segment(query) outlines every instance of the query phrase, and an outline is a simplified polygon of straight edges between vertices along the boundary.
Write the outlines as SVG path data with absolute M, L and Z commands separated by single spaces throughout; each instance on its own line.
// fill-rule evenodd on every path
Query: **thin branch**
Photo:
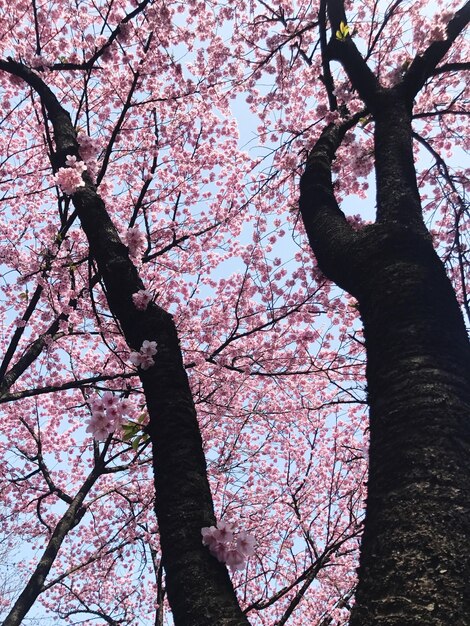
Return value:
M 129 22 L 144 10 L 151 0 L 143 0 L 132 12 L 125 16 L 117 26 L 111 33 L 107 41 L 86 61 L 82 63 L 71 63 L 67 62 L 61 63 L 55 63 L 47 67 L 50 70 L 91 70 L 94 66 L 96 62 L 108 49 L 121 33 L 121 25 Z
M 396 0 L 395 2 L 386 12 L 378 30 L 372 42 L 369 42 L 368 51 L 365 57 L 365 62 L 369 59 L 383 32 L 388 22 L 394 14 L 395 11 L 398 7 L 404 0 Z M 371 35 L 373 29 L 371 27 Z
M 39 56 L 41 55 L 41 46 L 39 32 L 39 26 L 37 9 L 36 2 L 35 0 L 32 0 L 32 4 L 34 20 L 35 29 L 36 47 L 36 55 Z
M 83 501 L 99 477 L 101 468 L 95 466 L 71 502 L 66 511 L 57 524 L 34 572 L 1 626 L 19 626 L 41 592 L 45 580 L 50 571 L 65 538 L 71 529 L 79 523 L 84 513 Z M 103 459 L 99 460 L 102 464 Z
M 442 65 L 435 68 L 431 73 L 433 75 L 438 75 L 444 73 L 451 72 L 466 71 L 470 71 L 470 62 L 456 62 L 452 63 L 446 63 Z
M 15 401 L 22 398 L 31 397 L 70 389 L 74 389 L 83 387 L 92 386 L 99 382 L 111 380 L 128 379 L 136 376 L 136 372 L 132 372 L 128 373 L 122 373 L 106 375 L 99 375 L 87 378 L 79 379 L 71 381 L 58 385 L 51 385 L 43 387 L 32 388 L 4 395 L 0 397 L 0 404 Z
M 461 207 L 460 215 L 456 216 L 455 233 L 455 243 L 459 259 L 459 268 L 460 278 L 463 300 L 463 306 L 468 319 L 470 322 L 470 303 L 469 296 L 466 285 L 467 275 L 467 268 L 462 255 L 462 245 L 460 239 L 460 232 L 458 223 L 463 210 Z M 430 143 L 417 133 L 413 131 L 413 138 L 419 142 L 434 158 L 438 167 L 451 190 L 458 198 L 462 206 L 463 201 L 458 192 L 448 168 L 447 164 L 437 151 L 432 147 Z
M 325 86 L 329 103 L 330 111 L 334 111 L 338 109 L 337 100 L 334 91 L 334 83 L 330 68 L 329 59 L 327 48 L 326 19 L 326 0 L 321 0 L 319 12 L 319 28 L 320 40 L 321 54 L 323 74 L 321 78 Z
M 61 313 L 50 325 L 48 329 L 33 341 L 24 352 L 15 364 L 5 373 L 0 383 L 0 403 L 4 401 L 8 391 L 11 387 L 18 379 L 39 356 L 47 344 L 48 339 L 52 338 L 58 333 L 61 323 L 69 319 L 69 313 Z M 67 306 L 72 309 L 76 309 L 79 297 L 83 294 L 79 294 L 79 296 L 70 299 Z M 90 290 L 99 281 L 96 275 L 90 282 Z

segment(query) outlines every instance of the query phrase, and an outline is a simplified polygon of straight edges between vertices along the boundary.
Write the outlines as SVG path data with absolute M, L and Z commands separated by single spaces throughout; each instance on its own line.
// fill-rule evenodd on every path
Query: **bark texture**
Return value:
M 367 376 L 370 411 L 370 461 L 366 523 L 362 546 L 358 588 L 351 626 L 385 625 L 389 626 L 469 624 L 470 600 L 467 584 L 470 579 L 470 479 L 470 350 L 464 324 L 454 295 L 441 263 L 427 241 L 416 236 L 405 237 L 400 229 L 389 226 L 372 241 L 363 255 L 370 259 L 358 295 L 367 348 Z

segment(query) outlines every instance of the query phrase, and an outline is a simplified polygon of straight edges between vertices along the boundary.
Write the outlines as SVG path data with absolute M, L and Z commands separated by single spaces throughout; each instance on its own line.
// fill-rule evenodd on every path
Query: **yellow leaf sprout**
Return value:
M 343 21 L 341 21 L 340 24 L 339 30 L 336 31 L 336 39 L 343 42 L 350 33 L 350 30 L 348 25 Z

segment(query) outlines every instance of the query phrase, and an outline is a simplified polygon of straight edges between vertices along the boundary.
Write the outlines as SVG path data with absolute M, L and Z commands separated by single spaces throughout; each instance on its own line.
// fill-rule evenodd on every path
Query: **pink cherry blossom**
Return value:
M 90 402 L 91 408 L 93 412 L 105 412 L 107 407 L 106 406 L 103 400 L 100 396 L 97 395 L 92 398 Z
M 227 556 L 228 552 L 228 548 L 227 544 L 218 541 L 214 539 L 209 545 L 209 550 L 212 555 L 218 560 L 223 563 L 226 563 Z
M 143 359 L 142 355 L 138 352 L 133 351 L 132 353 L 131 351 L 129 358 L 132 364 L 134 364 L 138 368 L 141 364 Z
M 154 364 L 155 363 L 152 357 L 148 355 L 142 355 L 142 359 L 140 365 L 141 369 L 146 370 L 150 369 Z
M 98 412 L 94 412 L 88 422 L 86 432 L 91 433 L 95 439 L 100 440 L 105 440 L 115 429 L 115 421 L 108 416 L 107 413 Z
M 157 342 L 153 341 L 144 340 L 141 347 L 140 352 L 142 355 L 147 356 L 152 356 L 156 354 L 157 352 Z
M 241 570 L 245 568 L 246 564 L 245 555 L 236 548 L 231 548 L 226 551 L 225 558 L 226 563 L 231 569 L 236 570 Z
M 107 409 L 116 405 L 117 403 L 117 398 L 112 392 L 108 391 L 102 395 L 101 400 L 101 401 L 106 409 Z
M 79 148 L 81 159 L 86 163 L 95 159 L 98 154 L 100 150 L 99 142 L 91 137 L 83 133 L 79 133 L 77 138 L 80 148 Z
M 123 414 L 120 406 L 118 405 L 114 405 L 109 407 L 108 407 L 106 411 L 106 416 L 117 425 L 119 425 L 121 421 L 122 417 Z
M 236 545 L 238 551 L 246 557 L 253 556 L 254 550 L 255 540 L 253 536 L 245 531 L 240 531 L 237 536 Z
M 226 564 L 233 570 L 242 570 L 246 565 L 246 558 L 254 554 L 254 537 L 245 531 L 235 532 L 233 524 L 220 520 L 216 526 L 202 528 L 201 531 L 203 545 L 207 546 L 212 555 L 221 562 Z
M 148 551 L 161 558 L 149 457 L 137 459 L 119 435 L 123 414 L 142 414 L 145 398 L 137 373 L 153 367 L 156 356 L 151 346 L 130 353 L 117 316 L 111 310 L 92 248 L 75 213 L 74 196 L 91 179 L 139 274 L 139 282 L 125 292 L 132 325 L 147 317 L 150 294 L 159 293 L 159 305 L 173 317 L 197 411 L 216 515 L 234 522 L 203 529 L 202 548 L 232 568 L 242 606 L 267 605 L 246 615 L 253 626 L 278 623 L 300 585 L 276 601 L 276 593 L 315 567 L 315 553 L 332 555 L 289 618 L 288 624 L 348 623 L 349 592 L 354 588 L 367 468 L 364 343 L 356 302 L 324 277 L 312 255 L 298 211 L 298 180 L 307 154 L 327 124 L 343 122 L 344 116 L 365 115 L 346 135 L 334 161 L 334 192 L 358 236 L 373 216 L 374 121 L 346 73 L 333 63 L 333 88 L 328 95 L 319 36 L 318 4 L 294 0 L 275 2 L 218 1 L 156 2 L 90 0 L 34 3 L 0 0 L 1 158 L 0 171 L 1 352 L 12 385 L 1 398 L 0 475 L 0 527 L 10 543 L 25 538 L 29 557 L 13 564 L 13 590 L 1 589 L 1 612 L 38 566 L 33 557 L 48 542 L 66 505 L 56 494 L 75 496 L 97 466 L 91 438 L 110 443 L 86 503 L 88 514 L 69 531 L 29 620 L 46 611 L 56 623 L 82 612 L 83 621 L 155 622 L 155 573 Z M 469 221 L 465 206 L 468 178 L 468 95 L 461 67 L 468 62 L 468 40 L 460 36 L 413 102 L 415 141 L 413 149 L 425 220 L 468 321 Z M 376 2 L 345 2 L 352 35 L 382 89 L 401 83 L 412 61 L 430 42 L 445 38 L 448 21 L 464 1 L 394 3 L 385 13 Z M 24 62 L 56 97 L 73 124 L 65 150 L 60 149 L 61 135 L 33 87 L 8 69 L 15 60 Z M 104 254 L 119 246 L 117 234 L 111 242 L 102 240 Z M 167 602 L 162 600 L 159 621 L 170 621 Z M 27 369 L 16 379 L 14 373 L 34 353 Z M 70 152 L 56 172 L 50 164 Z M 181 515 L 181 528 L 195 521 Z M 23 552 L 14 545 L 5 555 Z M 256 529 L 256 539 L 241 529 Z
M 122 424 L 122 419 L 125 412 L 130 412 L 131 408 L 130 404 L 128 400 L 122 400 L 110 391 L 106 391 L 102 396 L 95 395 L 90 400 L 91 416 L 88 420 L 88 425 L 86 431 L 92 434 L 95 439 L 100 440 L 106 439 L 108 435 L 120 429 Z
M 203 527 L 201 530 L 202 539 L 203 545 L 210 546 L 213 541 L 213 535 L 217 528 L 216 526 L 213 526 L 209 527 Z
M 128 229 L 125 236 L 125 240 L 129 250 L 130 255 L 134 257 L 139 257 L 145 249 L 147 241 L 145 235 L 140 231 L 139 227 L 136 226 Z
M 68 155 L 66 158 L 66 163 L 67 167 L 71 168 L 77 171 L 78 172 L 83 173 L 87 169 L 86 165 L 83 161 L 79 161 L 76 156 L 72 155 Z
M 219 542 L 226 543 L 230 542 L 233 538 L 233 525 L 228 523 L 223 520 L 220 520 L 217 525 L 217 527 L 214 532 L 214 536 Z
M 151 293 L 147 290 L 141 290 L 136 293 L 132 295 L 132 299 L 136 308 L 142 311 L 146 309 L 149 303 L 152 299 Z
M 154 341 L 144 340 L 141 347 L 139 352 L 134 351 L 130 353 L 130 360 L 135 366 L 139 367 L 144 370 L 148 369 L 154 365 L 154 361 L 153 357 L 157 352 L 157 343 Z
M 131 413 L 132 411 L 132 405 L 129 399 L 127 398 L 122 398 L 120 401 L 120 408 L 123 415 L 127 415 Z
M 83 182 L 82 173 L 87 169 L 86 164 L 82 161 L 78 161 L 74 155 L 68 155 L 66 158 L 66 163 L 67 167 L 59 169 L 54 177 L 56 182 L 64 193 L 68 195 L 73 195 L 78 188 L 86 186 L 84 180 Z

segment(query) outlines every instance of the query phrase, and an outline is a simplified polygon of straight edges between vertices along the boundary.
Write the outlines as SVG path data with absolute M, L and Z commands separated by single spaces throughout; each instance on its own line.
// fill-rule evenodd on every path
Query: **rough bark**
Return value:
M 380 103 L 379 110 L 374 116 L 375 124 L 374 132 L 375 146 L 375 164 L 377 184 L 377 222 L 388 223 L 398 223 L 427 233 L 423 220 L 414 164 L 411 121 L 412 117 L 412 107 L 402 96 L 399 89 L 379 94 L 377 99 Z
M 470 599 L 466 591 L 470 574 L 470 517 L 470 348 L 462 317 L 454 294 L 440 261 L 427 240 L 398 226 L 370 230 L 364 239 L 362 253 L 366 269 L 357 293 L 366 342 L 367 358 L 367 378 L 370 412 L 370 463 L 365 531 L 363 536 L 356 603 L 350 622 L 351 626 L 381 625 L 386 626 L 468 624 L 470 619 Z

